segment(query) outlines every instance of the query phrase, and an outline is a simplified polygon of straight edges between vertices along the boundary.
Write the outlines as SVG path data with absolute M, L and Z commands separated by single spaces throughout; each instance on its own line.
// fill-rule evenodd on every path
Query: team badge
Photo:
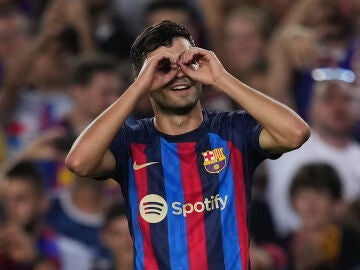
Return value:
M 218 173 L 225 168 L 226 164 L 226 157 L 223 152 L 223 148 L 215 148 L 215 149 L 204 152 L 202 154 L 204 158 L 204 162 L 203 164 L 207 172 L 212 173 Z

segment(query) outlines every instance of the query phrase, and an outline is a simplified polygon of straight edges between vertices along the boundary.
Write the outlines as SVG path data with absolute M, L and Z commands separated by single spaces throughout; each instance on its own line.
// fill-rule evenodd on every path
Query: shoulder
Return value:
M 229 125 L 246 125 L 246 122 L 251 121 L 255 121 L 251 116 L 250 114 L 243 110 L 237 110 L 228 112 L 208 111 L 204 110 L 204 120 L 212 126 L 216 125 L 220 126 Z
M 142 141 L 143 139 L 150 138 L 150 135 L 153 134 L 155 129 L 153 123 L 153 118 L 147 118 L 145 119 L 137 120 L 131 124 L 125 123 L 116 135 L 113 141 L 113 144 L 119 143 L 121 142 L 127 144 L 134 141 Z

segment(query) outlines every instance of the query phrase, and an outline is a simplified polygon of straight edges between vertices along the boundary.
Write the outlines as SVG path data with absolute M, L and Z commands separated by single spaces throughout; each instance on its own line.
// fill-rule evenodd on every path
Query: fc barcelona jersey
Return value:
M 251 176 L 257 165 L 266 158 L 273 158 L 270 154 L 262 150 L 259 145 L 259 137 L 262 127 L 250 115 L 243 111 L 224 113 L 202 111 L 204 119 L 200 127 L 186 134 L 172 136 L 162 133 L 155 129 L 152 118 L 138 121 L 136 125 L 125 125 L 119 132 L 112 143 L 110 148 L 116 160 L 116 168 L 111 176 L 120 183 L 128 209 L 127 213 L 130 231 L 134 241 L 134 268 L 154 270 L 159 269 L 192 269 L 196 270 L 211 269 L 222 270 L 250 269 L 248 248 L 249 238 L 247 227 L 247 208 L 250 198 Z

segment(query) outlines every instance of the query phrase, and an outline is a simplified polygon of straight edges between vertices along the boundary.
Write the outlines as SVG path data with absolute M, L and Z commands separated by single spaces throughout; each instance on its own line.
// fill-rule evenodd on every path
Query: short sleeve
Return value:
M 246 112 L 242 112 L 241 119 L 238 119 L 234 122 L 237 122 L 239 126 L 237 129 L 241 134 L 239 135 L 243 138 L 241 147 L 242 151 L 245 155 L 247 164 L 250 171 L 253 171 L 263 160 L 268 159 L 275 159 L 279 158 L 282 154 L 273 154 L 261 148 L 259 140 L 260 134 L 264 127 L 254 119 L 251 115 Z M 239 114 L 237 117 L 241 115 Z
M 113 155 L 115 159 L 116 163 L 115 169 L 110 173 L 109 177 L 114 179 L 120 183 L 127 177 L 128 162 L 130 154 L 129 145 L 129 138 L 131 131 L 128 125 L 124 125 L 120 130 L 115 137 L 110 145 L 109 150 Z

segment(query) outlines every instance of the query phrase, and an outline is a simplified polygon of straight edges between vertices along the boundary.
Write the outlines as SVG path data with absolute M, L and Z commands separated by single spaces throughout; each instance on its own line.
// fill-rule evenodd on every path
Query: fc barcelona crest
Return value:
M 203 164 L 207 172 L 212 173 L 218 173 L 225 168 L 226 164 L 226 157 L 223 152 L 223 148 L 215 148 L 215 149 L 204 152 L 202 154 L 204 158 L 204 162 Z

